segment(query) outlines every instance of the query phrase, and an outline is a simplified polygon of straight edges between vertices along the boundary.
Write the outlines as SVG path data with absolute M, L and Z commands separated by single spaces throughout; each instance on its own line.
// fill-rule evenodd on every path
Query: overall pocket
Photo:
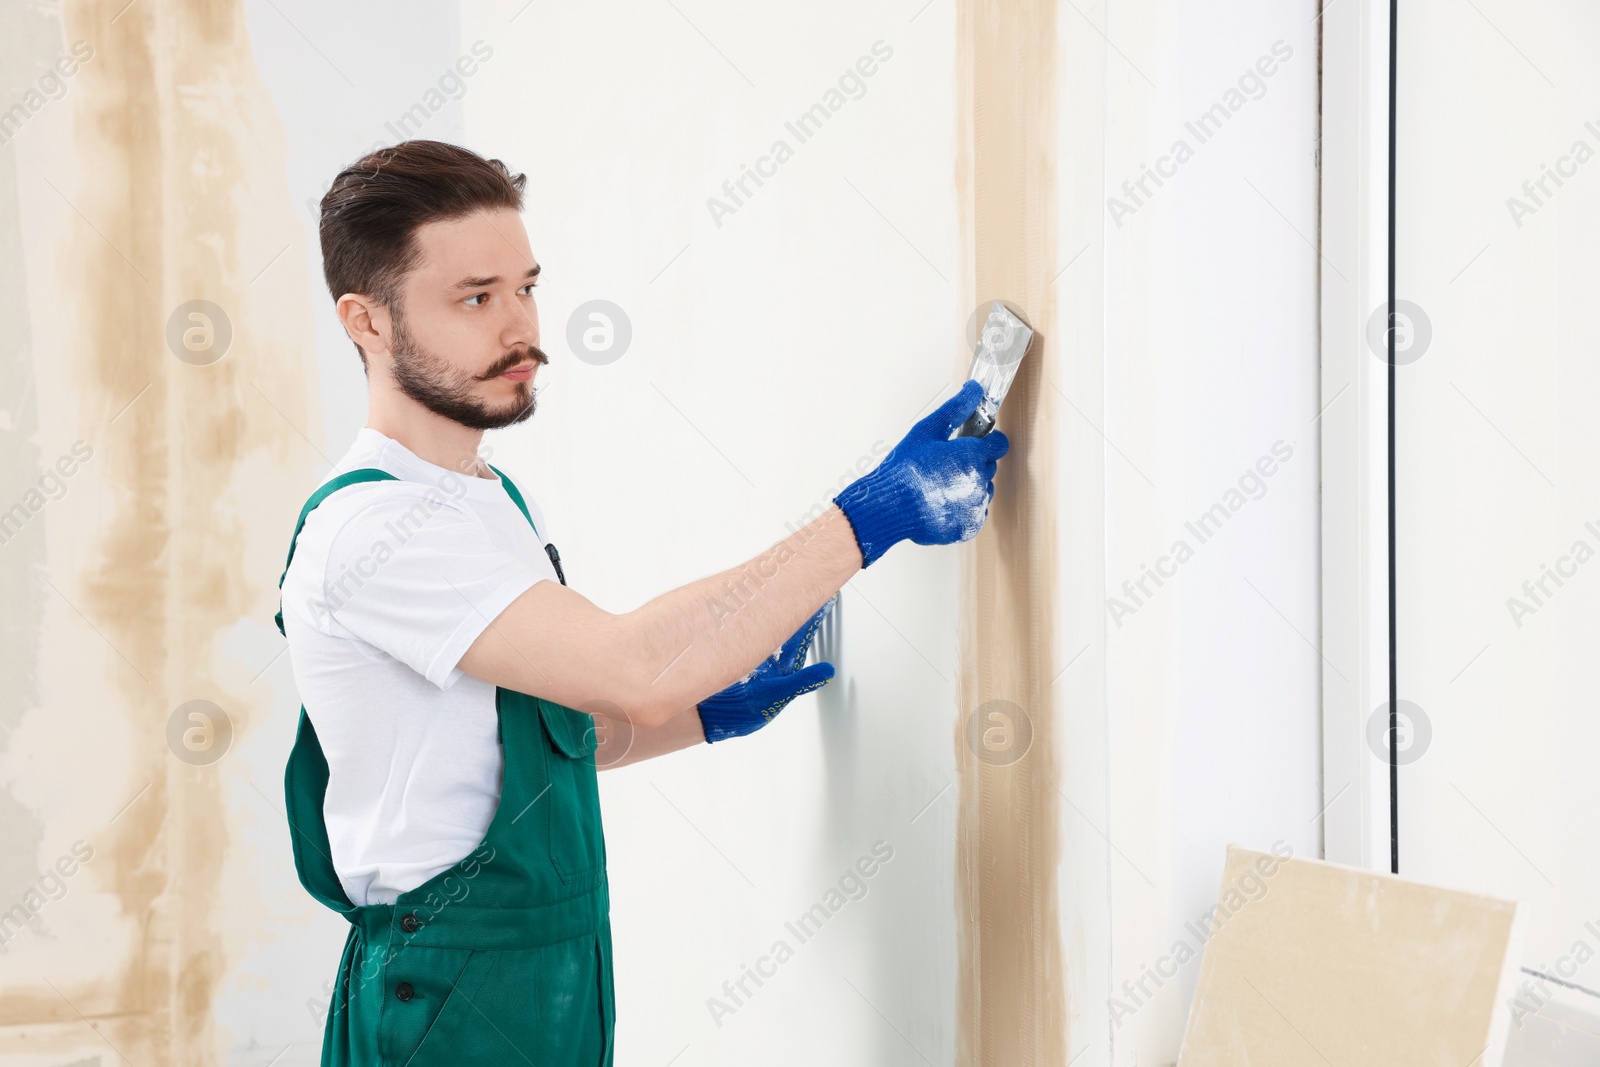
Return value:
M 545 754 L 549 774 L 550 794 L 547 812 L 551 861 L 564 882 L 571 883 L 603 871 L 606 859 L 596 775 L 593 756 L 599 740 L 592 716 L 546 700 L 536 699 L 547 742 Z

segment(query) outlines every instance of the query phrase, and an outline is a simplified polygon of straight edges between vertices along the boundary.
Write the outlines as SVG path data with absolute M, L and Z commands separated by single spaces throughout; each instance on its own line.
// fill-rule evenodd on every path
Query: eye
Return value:
M 522 287 L 519 291 L 520 295 L 532 296 L 531 290 L 537 287 L 539 284 L 536 280 L 535 282 L 531 282 Z
M 477 294 L 466 299 L 466 301 L 470 306 L 479 307 L 484 305 L 480 301 L 487 301 L 489 294 L 485 292 Z

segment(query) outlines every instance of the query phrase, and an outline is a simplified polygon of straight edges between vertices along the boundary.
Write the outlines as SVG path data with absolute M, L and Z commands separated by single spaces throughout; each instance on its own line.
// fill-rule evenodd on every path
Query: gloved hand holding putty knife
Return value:
M 986 519 L 998 460 L 1010 449 L 1006 434 L 992 429 L 1002 402 L 1034 332 L 1001 302 L 992 302 L 978 338 L 969 379 L 955 395 L 915 425 L 876 468 L 841 491 L 834 498 L 853 528 L 867 567 L 902 539 L 929 545 L 963 542 L 976 536 Z

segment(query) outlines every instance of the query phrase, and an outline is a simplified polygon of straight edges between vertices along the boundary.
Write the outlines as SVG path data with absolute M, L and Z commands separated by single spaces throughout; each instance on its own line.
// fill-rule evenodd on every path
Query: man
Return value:
M 813 633 L 840 586 L 901 539 L 941 545 L 975 537 L 986 516 L 1005 435 L 949 439 L 981 399 L 974 381 L 916 425 L 875 469 L 840 492 L 826 512 L 763 555 L 614 615 L 565 584 L 539 508 L 479 455 L 482 432 L 532 417 L 536 369 L 546 364 L 533 290 L 540 272 L 520 217 L 524 177 L 457 146 L 416 140 L 370 154 L 339 174 L 321 203 L 320 234 L 327 285 L 369 380 L 369 418 L 352 447 L 302 510 L 283 575 L 280 619 L 304 704 L 284 783 L 297 872 L 306 890 L 351 921 L 326 1025 L 323 1065 L 611 1064 L 614 1014 L 608 894 L 596 771 L 750 733 L 833 675 L 831 664 L 804 665 Z M 729 583 L 747 592 L 735 611 L 724 597 Z

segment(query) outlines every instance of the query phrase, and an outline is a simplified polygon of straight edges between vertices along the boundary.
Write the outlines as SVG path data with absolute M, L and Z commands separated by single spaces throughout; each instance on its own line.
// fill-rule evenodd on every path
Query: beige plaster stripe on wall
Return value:
M 996 296 L 1016 303 L 1040 335 L 1009 393 L 998 424 L 1011 440 L 1011 453 L 1000 462 L 988 524 L 962 556 L 958 683 L 960 717 L 954 730 L 959 793 L 956 863 L 960 956 L 957 1063 L 1010 1067 L 1066 1064 L 1066 994 L 1056 888 L 1061 836 L 1054 752 L 1058 718 L 1050 684 L 1056 620 L 1058 495 L 1055 458 L 1056 410 L 1044 371 L 1055 350 L 1056 307 L 1049 276 L 1056 257 L 1057 46 L 1055 5 L 1037 1 L 957 0 L 957 186 L 967 275 L 966 310 Z M 1011 763 L 980 758 L 969 741 L 968 718 L 993 699 L 1019 707 L 1032 733 L 1025 756 Z

